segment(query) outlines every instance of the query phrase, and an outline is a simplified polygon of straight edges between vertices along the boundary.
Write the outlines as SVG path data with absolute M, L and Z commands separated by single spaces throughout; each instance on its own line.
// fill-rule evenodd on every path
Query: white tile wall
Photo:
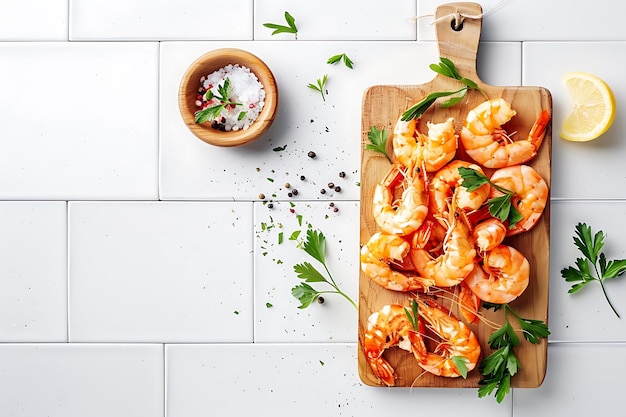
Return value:
M 160 1 L 147 2 L 143 0 L 71 0 L 69 9 L 70 27 L 70 40 L 147 40 L 180 39 L 192 40 L 203 39 L 252 39 L 253 25 L 253 0 L 230 0 L 228 6 L 237 13 L 224 12 L 218 3 L 195 0 Z
M 626 37 L 620 28 L 623 2 L 483 0 L 483 34 L 477 62 L 479 78 L 491 85 L 535 85 L 549 88 L 554 100 L 550 289 L 548 371 L 542 388 L 515 390 L 502 404 L 463 389 L 374 389 L 363 385 L 357 376 L 356 313 L 347 301 L 329 294 L 324 302 L 303 310 L 289 292 L 298 282 L 292 266 L 309 258 L 288 236 L 310 224 L 326 234 L 329 266 L 347 293 L 356 299 L 358 266 L 360 109 L 363 89 L 375 84 L 421 84 L 434 76 L 427 66 L 438 58 L 429 17 L 441 0 L 343 1 L 233 0 L 228 5 L 238 11 L 221 20 L 212 1 L 0 0 L 0 392 L 0 416 L 40 417 L 127 416 L 181 417 L 261 413 L 277 415 L 349 415 L 374 416 L 415 412 L 477 416 L 586 416 L 601 403 L 612 409 L 619 406 L 620 357 L 626 345 L 623 320 L 613 314 L 596 284 L 573 296 L 559 273 L 578 256 L 572 240 L 575 224 L 580 221 L 607 232 L 606 251 L 610 258 L 626 258 L 620 219 L 626 213 L 622 138 L 626 133 L 621 104 L 626 96 L 621 70 Z M 183 125 L 177 109 L 177 89 L 186 66 L 205 51 L 226 46 L 244 48 L 263 58 L 279 80 L 280 108 L 275 124 L 258 143 L 236 149 L 215 148 L 196 139 Z M 594 143 L 568 143 L 557 136 L 570 104 L 560 78 L 572 69 L 593 72 L 605 79 L 615 90 L 618 114 L 610 131 Z M 607 293 L 621 316 L 626 318 L 626 283 L 616 279 L 607 283 Z M 285 10 L 296 18 L 299 35 L 273 35 L 262 23 L 282 23 Z M 355 61 L 354 70 L 325 64 L 329 56 L 345 52 Z M 329 76 L 327 101 L 305 86 L 325 74 Z M 319 192 L 332 180 L 342 191 Z
M 104 417 L 109 416 L 134 416 L 159 417 L 163 415 L 164 392 L 163 387 L 163 346 L 146 344 L 141 345 L 77 344 L 0 344 L 0 366 L 2 370 L 0 408 L 5 416 L 49 416 L 53 417 L 84 416 Z
M 35 41 L 64 41 L 68 39 L 68 6 L 69 0 L 37 0 L 25 2 L 10 0 L 0 0 L 0 41 L 4 42 L 37 40 Z
M 0 206 L 0 251 L 2 258 L 0 265 L 0 342 L 67 342 L 67 337 L 67 211 L 65 202 L 53 202 L 39 201 L 35 202 L 3 201 Z
M 0 69 L 0 89 L 4 98 L 0 103 L 3 122 L 0 126 L 0 198 L 36 200 L 103 199 L 157 199 L 158 105 L 158 43 L 94 43 L 44 42 L 24 43 L 2 42 L 0 46 L 0 54 L 4 62 Z
M 256 0 L 255 5 L 254 40 L 295 40 L 296 36 L 289 33 L 282 33 L 272 36 L 272 31 L 262 25 L 266 23 L 285 24 L 284 14 L 286 10 L 295 18 L 298 29 L 297 40 L 327 40 L 332 41 L 339 40 L 416 40 L 416 27 L 415 23 L 416 9 L 415 1 L 409 0 L 389 0 L 383 4 L 375 0 L 365 0 L 341 7 L 337 7 L 337 2 L 333 0 L 318 0 L 314 2 L 294 2 L 287 0 Z
M 437 413 L 445 403 L 446 412 L 474 417 L 486 415 L 497 416 L 511 411 L 511 398 L 506 399 L 502 404 L 477 400 L 474 390 L 454 389 L 378 389 L 361 385 L 356 372 L 356 344 L 334 343 L 308 344 L 258 344 L 254 350 L 247 345 L 166 345 L 166 387 L 168 394 L 166 412 L 169 417 L 200 417 L 210 410 L 217 415 L 235 415 L 255 411 L 267 414 L 290 416 L 295 414 L 308 417 L 314 417 L 320 414 L 342 416 L 375 416 L 383 414 L 402 414 L 413 411 L 417 407 L 424 413 Z M 232 400 L 235 398 L 246 398 L 246 404 Z M 220 360 L 226 354 L 232 361 Z
M 252 341 L 253 286 L 252 273 L 252 239 L 249 229 L 252 223 L 252 203 L 132 202 L 71 202 L 70 206 L 69 243 L 69 323 L 70 341 L 83 342 L 239 342 Z

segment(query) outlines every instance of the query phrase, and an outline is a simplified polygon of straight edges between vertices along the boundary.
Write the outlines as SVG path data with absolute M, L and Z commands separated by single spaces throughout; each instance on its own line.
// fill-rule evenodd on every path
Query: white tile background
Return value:
M 626 39 L 621 23 L 626 3 L 615 0 L 481 1 L 485 14 L 478 63 L 479 78 L 492 85 L 535 85 L 549 88 L 554 99 L 549 341 L 548 373 L 539 389 L 517 389 L 501 404 L 477 398 L 475 390 L 372 389 L 359 382 L 356 366 L 356 314 L 347 302 L 328 296 L 326 303 L 300 311 L 289 290 L 298 282 L 291 268 L 304 258 L 293 242 L 278 243 L 278 232 L 287 235 L 298 227 L 296 215 L 324 231 L 328 240 L 329 261 L 344 289 L 356 299 L 360 109 L 363 90 L 373 84 L 420 84 L 433 77 L 426 64 L 436 61 L 437 50 L 429 17 L 440 0 L 342 1 L 233 0 L 229 19 L 214 19 L 216 2 L 193 0 L 34 0 L 27 2 L 0 0 L 0 390 L 0 416 L 113 416 L 180 417 L 258 413 L 278 415 L 376 415 L 414 412 L 479 416 L 583 416 L 595 411 L 600 403 L 611 409 L 620 405 L 619 380 L 626 346 L 624 322 L 612 314 L 598 286 L 571 297 L 559 272 L 578 256 L 572 242 L 574 226 L 580 220 L 607 232 L 607 256 L 626 259 L 626 243 L 619 219 L 626 213 L 622 103 L 626 98 L 621 68 Z M 181 75 L 192 60 L 208 50 L 230 45 L 255 52 L 269 64 L 279 83 L 281 106 L 275 124 L 261 141 L 240 149 L 219 149 L 200 142 L 187 131 L 178 114 L 176 94 Z M 619 112 L 613 127 L 599 141 L 579 145 L 559 140 L 557 132 L 570 104 L 560 77 L 571 70 L 589 71 L 602 77 L 614 88 Z M 286 9 L 297 19 L 299 35 L 273 35 L 262 23 L 281 22 Z M 626 315 L 626 283 L 616 280 L 607 284 L 608 294 L 622 316 Z M 329 99 L 325 102 L 305 85 L 328 72 Z M 355 61 L 355 70 L 324 64 L 329 55 L 345 52 Z M 318 193 L 329 180 L 341 185 L 342 192 Z M 286 197 L 286 181 L 300 189 L 297 198 Z M 260 192 L 274 200 L 273 210 L 257 199 Z M 305 156 L 310 149 L 319 155 L 314 161 Z M 281 153 L 271 149 L 287 145 Z

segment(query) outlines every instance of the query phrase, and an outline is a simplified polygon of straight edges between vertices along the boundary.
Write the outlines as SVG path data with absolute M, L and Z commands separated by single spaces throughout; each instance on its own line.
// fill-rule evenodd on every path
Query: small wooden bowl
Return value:
M 265 63 L 258 57 L 246 51 L 233 48 L 225 48 L 211 51 L 203 55 L 191 64 L 183 76 L 179 89 L 179 109 L 185 124 L 195 136 L 207 143 L 218 146 L 227 147 L 244 145 L 257 139 L 269 129 L 275 117 L 278 105 L 278 92 L 276 82 L 272 73 Z M 265 91 L 265 101 L 263 109 L 256 120 L 246 130 L 230 131 L 222 131 L 212 128 L 210 123 L 196 124 L 194 118 L 195 114 L 198 110 L 196 103 L 200 79 L 229 64 L 238 64 L 246 67 L 257 76 Z

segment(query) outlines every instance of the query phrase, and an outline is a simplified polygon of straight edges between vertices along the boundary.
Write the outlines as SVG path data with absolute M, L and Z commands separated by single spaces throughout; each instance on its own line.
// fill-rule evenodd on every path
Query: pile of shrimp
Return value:
M 417 297 L 420 325 L 416 330 L 403 306 L 397 304 L 387 305 L 370 316 L 364 336 L 364 351 L 368 362 L 375 375 L 386 385 L 393 386 L 396 377 L 393 369 L 383 357 L 383 352 L 394 345 L 412 353 L 420 366 L 427 372 L 446 377 L 461 376 L 452 358 L 458 356 L 465 362 L 468 370 L 474 369 L 480 357 L 480 344 L 468 325 L 479 322 L 478 311 L 482 302 L 498 304 L 511 303 L 527 289 L 530 278 L 530 263 L 521 252 L 505 243 L 505 238 L 532 230 L 542 214 L 548 199 L 548 184 L 527 162 L 536 156 L 543 140 L 550 117 L 549 111 L 542 111 L 527 137 L 516 141 L 501 127 L 517 114 L 506 100 L 500 98 L 483 102 L 468 112 L 461 131 L 456 132 L 452 118 L 440 123 L 427 122 L 427 134 L 421 133 L 420 120 L 396 121 L 392 139 L 395 161 L 388 172 L 375 187 L 373 198 L 373 216 L 379 229 L 361 248 L 360 261 L 363 274 L 386 290 L 423 294 L 443 290 L 454 295 L 462 321 L 444 307 L 423 296 Z M 484 174 L 488 167 L 490 182 L 513 193 L 512 202 L 523 218 L 513 226 L 490 215 L 486 204 L 488 200 L 503 194 L 488 182 L 471 192 L 462 185 L 463 179 L 458 171 L 460 167 L 472 168 Z M 426 329 L 441 340 L 433 352 L 429 352 L 424 341 Z M 456 159 L 459 139 L 472 162 Z

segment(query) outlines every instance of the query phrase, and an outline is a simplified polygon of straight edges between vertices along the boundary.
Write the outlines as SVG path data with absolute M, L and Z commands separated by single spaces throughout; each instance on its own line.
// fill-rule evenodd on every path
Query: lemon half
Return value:
M 592 74 L 581 72 L 569 72 L 562 78 L 570 94 L 573 104 L 573 109 L 564 121 L 560 136 L 564 139 L 571 141 L 589 141 L 597 138 L 608 130 L 612 124 L 615 116 L 615 100 L 614 95 L 607 83 Z

